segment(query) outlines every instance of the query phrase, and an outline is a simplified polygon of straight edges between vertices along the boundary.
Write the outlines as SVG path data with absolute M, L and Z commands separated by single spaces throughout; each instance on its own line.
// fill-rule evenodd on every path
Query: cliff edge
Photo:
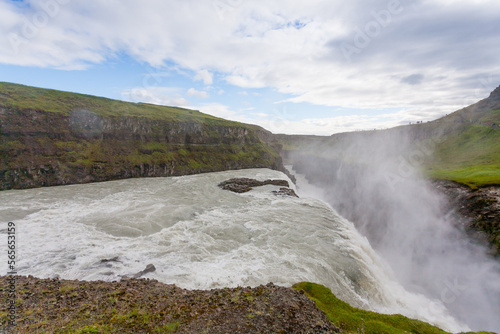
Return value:
M 193 110 L 140 103 L 131 103 L 98 97 L 0 82 L 0 190 L 28 188 L 93 182 L 138 177 L 174 176 L 246 168 L 269 168 L 285 172 L 279 152 L 279 145 L 270 143 L 271 133 L 257 126 L 228 121 Z

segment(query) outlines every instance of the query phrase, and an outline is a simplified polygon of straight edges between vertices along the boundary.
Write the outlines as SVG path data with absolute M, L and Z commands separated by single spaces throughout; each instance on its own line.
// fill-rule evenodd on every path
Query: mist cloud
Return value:
M 486 250 L 470 240 L 464 233 L 462 223 L 448 204 L 446 198 L 422 176 L 421 163 L 432 154 L 435 143 L 431 140 L 415 144 L 418 133 L 407 127 L 393 129 L 382 132 L 363 132 L 338 135 L 289 154 L 290 162 L 299 173 L 306 175 L 307 179 L 321 188 L 314 196 L 327 202 L 342 215 L 354 223 L 359 231 L 367 237 L 371 245 L 389 264 L 398 280 L 410 291 L 421 293 L 433 299 L 442 301 L 457 319 L 466 323 L 475 330 L 498 330 L 500 323 L 498 316 L 500 309 L 500 263 L 486 255 Z M 313 153 L 305 156 L 304 152 Z

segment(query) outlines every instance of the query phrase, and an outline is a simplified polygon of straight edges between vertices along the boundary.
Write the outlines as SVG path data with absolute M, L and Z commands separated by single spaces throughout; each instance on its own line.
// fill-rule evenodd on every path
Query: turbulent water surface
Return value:
M 308 198 L 278 197 L 271 193 L 279 188 L 271 185 L 256 188 L 248 193 L 238 194 L 220 189 L 217 183 L 235 177 L 247 177 L 259 179 L 288 179 L 283 173 L 265 169 L 253 169 L 168 178 L 134 179 L 79 185 L 0 192 L 1 233 L 5 235 L 8 221 L 15 222 L 17 227 L 18 272 L 22 275 L 90 280 L 118 280 L 123 276 L 138 273 L 151 263 L 157 270 L 144 276 L 168 283 L 174 283 L 181 287 L 203 289 L 264 284 L 270 282 L 287 286 L 300 281 L 311 281 L 326 285 L 339 297 L 353 305 L 381 312 L 398 313 L 428 321 L 451 331 L 467 330 L 467 326 L 461 324 L 449 315 L 443 303 L 405 290 L 394 280 L 390 270 L 372 249 L 367 239 L 361 236 L 350 222 L 341 217 L 326 204 L 316 199 Z M 0 273 L 4 275 L 8 271 L 5 264 Z

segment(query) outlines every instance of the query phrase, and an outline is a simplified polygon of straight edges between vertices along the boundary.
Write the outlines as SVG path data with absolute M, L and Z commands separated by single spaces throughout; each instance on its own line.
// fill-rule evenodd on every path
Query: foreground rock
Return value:
M 16 282 L 17 328 L 10 330 L 16 333 L 210 333 L 332 333 L 338 330 L 316 306 L 314 302 L 301 293 L 292 289 L 276 286 L 272 283 L 254 288 L 231 288 L 208 290 L 187 290 L 148 279 L 124 279 L 119 282 L 106 282 L 100 281 L 90 282 L 15 276 Z M 0 300 L 7 300 L 8 277 L 0 277 Z M 0 313 L 0 327 L 6 323 L 6 304 L 2 303 Z

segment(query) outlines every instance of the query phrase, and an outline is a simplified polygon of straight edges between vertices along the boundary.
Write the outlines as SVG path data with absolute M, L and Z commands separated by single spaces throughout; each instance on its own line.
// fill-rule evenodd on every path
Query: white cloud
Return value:
M 203 99 L 209 97 L 208 93 L 204 91 L 199 91 L 193 88 L 191 88 L 187 91 L 187 95 L 190 96 L 192 96 Z
M 285 113 L 271 114 L 254 114 L 257 118 L 240 117 L 233 120 L 256 124 L 274 133 L 329 135 L 341 132 L 348 132 L 362 130 L 379 130 L 421 121 L 426 122 L 440 117 L 457 109 L 441 108 L 424 108 L 420 109 L 404 110 L 398 112 L 375 115 L 369 115 L 365 114 L 355 115 L 340 116 L 325 118 L 309 118 L 298 120 L 294 120 Z
M 391 15 L 387 22 L 378 21 L 373 14 L 389 10 L 388 1 L 321 1 L 279 0 L 265 3 L 254 1 L 232 2 L 221 10 L 210 1 L 176 1 L 150 0 L 147 5 L 133 0 L 53 1 L 61 4 L 51 13 L 42 6 L 42 2 L 30 1 L 31 6 L 21 9 L 12 2 L 0 2 L 0 62 L 5 64 L 72 69 L 83 69 L 121 54 L 125 54 L 160 69 L 172 63 L 206 85 L 213 85 L 214 73 L 228 83 L 244 88 L 269 88 L 292 96 L 288 101 L 330 106 L 379 109 L 394 107 L 406 110 L 433 107 L 437 110 L 466 105 L 483 97 L 500 83 L 500 46 L 497 32 L 500 28 L 500 2 L 491 0 L 464 0 L 459 4 L 451 0 L 400 0 L 402 11 Z M 160 98 L 152 89 L 129 91 L 155 101 L 171 101 L 178 106 L 188 102 L 178 93 Z M 346 60 L 340 48 L 345 43 L 354 44 L 359 51 Z M 365 45 L 355 44 L 360 31 L 369 35 Z M 203 97 L 205 92 L 193 91 L 191 96 Z
M 148 88 L 133 88 L 122 92 L 122 96 L 123 96 L 125 100 L 133 102 L 140 102 L 147 103 L 170 106 L 186 106 L 190 103 L 179 93 L 179 89 L 175 88 L 165 87 L 152 87 Z
M 208 104 L 204 104 L 200 106 L 194 106 L 189 108 L 191 109 L 195 109 L 207 114 L 218 117 L 222 118 L 235 120 L 235 118 L 238 118 L 237 113 L 233 111 L 227 106 L 222 104 L 216 103 L 212 103 Z
M 262 118 L 266 118 L 270 116 L 270 115 L 266 113 L 262 113 L 258 112 L 256 113 L 252 113 L 252 115 Z
M 403 110 L 396 112 L 388 112 L 375 115 L 370 115 L 366 114 L 338 116 L 323 118 L 311 118 L 297 119 L 284 108 L 279 108 L 270 113 L 252 112 L 248 113 L 244 113 L 245 109 L 236 111 L 232 110 L 229 106 L 217 103 L 209 103 L 204 105 L 188 106 L 188 108 L 197 110 L 218 117 L 239 122 L 258 125 L 274 133 L 295 134 L 306 134 L 323 135 L 327 136 L 336 133 L 363 130 L 385 129 L 405 124 L 414 123 L 418 121 L 427 122 L 443 116 L 457 109 L 456 107 L 446 108 L 448 107 L 436 108 L 432 107 L 426 108 L 418 108 Z M 249 111 L 254 111 L 251 107 Z
M 201 70 L 200 72 L 199 70 L 195 77 L 195 80 L 199 81 L 203 81 L 205 85 L 211 85 L 213 82 L 213 75 L 209 72 L 206 70 Z

